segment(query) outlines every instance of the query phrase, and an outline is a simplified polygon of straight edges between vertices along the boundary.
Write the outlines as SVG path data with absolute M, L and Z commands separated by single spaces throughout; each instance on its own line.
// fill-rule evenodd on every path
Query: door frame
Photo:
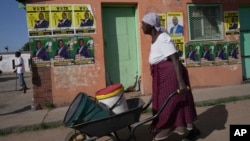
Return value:
M 138 5 L 136 4 L 114 4 L 106 3 L 102 3 L 101 6 L 102 9 L 105 7 L 113 8 L 122 7 L 132 7 L 134 8 L 135 16 L 134 15 L 135 21 L 135 34 L 137 35 L 135 35 L 137 39 L 136 44 L 137 59 L 136 59 L 138 66 L 137 65 L 138 72 L 137 70 L 138 80 L 141 75 L 141 53 L 139 41 L 139 25 L 138 21 L 139 23 L 138 16 Z M 110 78 L 107 76 L 106 67 L 105 65 L 106 86 L 107 85 L 110 83 L 108 82 Z M 105 36 L 104 29 L 103 31 L 103 40 L 104 38 L 104 34 Z M 105 41 L 104 39 L 103 42 L 104 47 L 105 45 Z M 104 57 L 105 55 L 105 50 L 104 52 Z M 104 12 L 103 11 L 103 10 L 100 11 Z M 102 18 L 104 17 L 102 16 L 101 16 Z M 103 26 L 102 28 L 104 28 Z M 103 58 L 105 59 L 105 57 Z M 103 61 L 105 62 L 105 60 Z
M 242 37 L 244 33 L 250 33 L 250 28 L 248 29 L 243 29 L 241 28 L 240 30 L 240 42 L 241 46 L 240 44 L 241 55 L 242 69 L 242 77 L 243 81 L 250 80 L 250 76 L 248 79 L 247 76 L 247 68 L 245 60 L 246 61 L 245 59 L 248 58 L 250 59 L 250 55 L 246 55 L 243 50 L 245 50 L 245 49 L 247 45 L 248 44 L 244 44 L 243 37 Z M 241 11 L 240 9 L 243 8 L 247 8 L 245 7 L 249 8 L 249 12 L 250 10 L 250 5 L 245 5 L 243 6 L 239 6 L 239 20 L 240 26 L 241 27 L 242 27 L 242 22 L 240 20 L 241 19 L 240 12 L 241 14 L 240 10 Z

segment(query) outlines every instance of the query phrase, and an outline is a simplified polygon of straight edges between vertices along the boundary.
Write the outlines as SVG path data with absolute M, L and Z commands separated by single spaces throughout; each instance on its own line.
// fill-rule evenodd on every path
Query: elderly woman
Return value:
M 172 135 L 182 138 L 187 134 L 187 138 L 193 137 L 194 135 L 198 135 L 198 130 L 193 126 L 193 122 L 197 119 L 197 115 L 191 90 L 187 88 L 190 85 L 188 75 L 187 69 L 183 66 L 179 59 L 176 48 L 169 35 L 163 28 L 160 24 L 159 16 L 155 13 L 148 13 L 143 17 L 142 22 L 142 29 L 144 33 L 150 35 L 152 38 L 150 52 L 149 57 L 149 61 L 151 70 L 153 90 L 153 102 L 152 100 L 153 115 L 157 112 L 164 101 L 170 94 L 178 89 L 180 90 L 180 94 L 173 97 L 169 102 L 163 111 L 157 119 L 153 120 L 152 124 L 152 128 L 154 132 L 154 141 L 164 140 Z

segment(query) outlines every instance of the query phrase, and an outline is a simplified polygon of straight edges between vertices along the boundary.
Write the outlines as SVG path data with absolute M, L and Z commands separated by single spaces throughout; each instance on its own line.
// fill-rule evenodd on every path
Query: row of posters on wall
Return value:
M 183 20 L 183 13 L 181 12 L 168 12 L 165 14 L 158 14 L 160 18 L 161 22 L 161 24 L 168 32 L 171 36 L 172 37 L 182 37 L 184 34 L 184 29 L 183 27 L 185 26 Z M 224 21 L 225 34 L 228 35 L 235 34 L 239 34 L 239 29 L 240 27 L 238 15 L 238 11 L 225 11 L 224 14 Z
M 33 37 L 55 36 L 66 35 L 73 35 L 80 34 L 80 35 L 88 33 L 95 33 L 96 25 L 95 19 L 90 4 L 73 4 L 75 5 L 69 4 L 53 5 L 33 4 L 27 4 L 26 9 L 27 13 L 26 17 L 27 19 L 28 33 L 30 38 Z
M 33 67 L 39 67 L 50 66 L 52 61 L 54 66 L 75 65 L 87 64 L 94 63 L 94 39 L 90 36 L 74 36 L 70 37 L 60 37 L 54 38 L 56 37 L 30 38 L 30 44 L 32 55 Z M 224 65 L 240 63 L 239 50 L 239 42 L 216 42 L 218 43 L 210 42 L 196 42 L 184 43 L 183 38 L 177 37 L 173 40 L 178 51 L 178 54 L 181 60 L 187 64 L 185 65 L 189 67 L 202 66 Z
M 180 39 L 175 38 L 174 42 L 177 49 L 178 50 L 178 54 L 181 60 L 185 63 L 187 67 L 210 66 L 218 65 L 228 65 L 241 63 L 239 55 L 239 43 L 237 42 L 216 42 L 218 43 L 210 42 L 192 42 L 184 44 L 181 37 Z
M 90 64 L 94 63 L 94 42 L 92 37 L 88 36 L 74 36 L 70 37 L 51 37 L 35 38 L 31 38 L 29 42 L 30 46 L 31 53 L 32 59 L 32 67 L 50 67 L 52 62 L 54 66 L 77 65 L 86 64 Z
M 96 22 L 90 4 L 58 5 L 33 5 L 31 4 L 26 6 L 27 14 L 27 19 L 30 41 L 30 49 L 32 52 L 32 67 L 50 66 L 51 62 L 56 66 L 79 64 L 85 64 L 94 63 L 94 43 L 93 38 L 88 34 L 95 33 Z M 187 66 L 197 66 L 214 65 L 231 64 L 239 62 L 239 57 L 234 57 L 230 56 L 231 49 L 228 47 L 232 44 L 237 50 L 237 56 L 238 56 L 238 43 L 231 43 L 228 42 L 220 43 L 223 47 L 224 57 L 221 59 L 216 57 L 217 52 L 220 44 L 200 42 L 194 42 L 185 44 L 183 34 L 184 34 L 183 23 L 183 12 L 169 12 L 165 14 L 159 14 L 161 19 L 161 23 L 167 30 L 170 34 L 177 48 L 181 59 L 186 62 Z M 236 32 L 235 28 L 239 28 L 238 17 L 238 12 L 225 12 L 224 17 L 226 32 Z M 189 56 L 190 44 L 194 49 L 195 59 L 192 59 L 191 54 Z M 204 57 L 205 48 L 208 48 L 211 60 Z M 233 29 L 232 27 L 232 18 L 237 24 Z
M 161 24 L 168 32 L 172 38 L 176 47 L 178 51 L 179 58 L 189 67 L 200 66 L 207 66 L 220 65 L 233 64 L 240 63 L 239 56 L 239 42 L 222 42 L 218 43 L 210 42 L 196 42 L 184 43 L 184 39 L 183 35 L 184 35 L 183 13 L 181 12 L 168 12 L 165 14 L 157 14 L 160 16 Z M 224 19 L 225 35 L 232 35 L 239 34 L 239 26 L 238 11 L 224 11 Z
M 31 53 L 32 61 L 32 67 L 50 67 L 53 62 L 53 66 L 77 65 L 94 63 L 94 39 L 89 35 L 95 33 L 96 29 L 96 24 L 92 9 L 90 4 L 33 4 L 27 4 L 26 7 L 27 14 L 26 16 L 28 29 L 29 43 Z

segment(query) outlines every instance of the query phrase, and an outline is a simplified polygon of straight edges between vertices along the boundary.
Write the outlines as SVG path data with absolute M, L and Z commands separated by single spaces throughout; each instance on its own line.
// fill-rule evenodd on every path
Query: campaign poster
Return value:
M 53 37 L 42 37 L 38 38 L 30 38 L 29 42 L 30 48 L 31 51 L 33 56 L 35 56 L 34 50 L 35 52 L 37 49 L 37 42 L 39 42 L 40 40 L 42 48 L 45 48 L 47 53 L 48 53 L 49 57 L 49 59 L 53 58 L 55 55 L 57 47 L 57 39 Z
M 239 42 L 228 42 L 228 64 L 237 64 L 241 63 L 240 59 L 239 50 Z
M 28 31 L 29 37 L 33 37 L 48 36 L 52 35 L 52 33 L 50 29 L 51 28 L 50 13 L 50 9 L 49 5 L 37 5 L 27 4 L 26 9 L 27 13 L 26 15 Z
M 50 61 L 50 56 L 49 54 L 50 52 L 46 45 L 46 44 L 48 40 L 48 38 L 30 38 L 29 43 L 31 54 L 31 62 L 32 60 L 31 65 L 33 67 L 50 67 L 51 62 Z
M 51 28 L 53 28 L 53 35 L 74 35 L 74 26 L 73 28 L 74 23 L 72 10 L 72 5 L 52 5 L 50 6 L 51 12 Z
M 77 48 L 74 53 L 75 55 L 75 65 L 90 64 L 94 63 L 95 59 L 94 61 L 94 41 L 92 37 L 90 36 L 77 36 Z
M 181 12 L 167 12 L 167 21 L 166 19 L 167 30 L 171 36 L 171 37 L 182 36 L 184 35 L 183 20 L 183 13 Z
M 166 14 L 158 14 L 158 17 L 159 15 L 161 25 L 166 29 Z
M 53 56 L 53 60 L 54 66 L 62 66 L 73 65 L 74 63 L 74 53 L 76 49 L 77 43 L 76 37 L 72 36 L 73 37 L 69 36 L 70 37 L 60 37 L 56 38 L 56 44 L 57 45 L 53 46 L 53 50 L 55 50 L 55 54 Z
M 214 65 L 215 55 L 215 44 L 212 42 L 204 42 L 203 41 L 202 46 L 200 49 L 201 57 L 200 61 L 201 59 L 201 66 L 212 66 Z
M 83 4 L 79 5 L 75 5 L 73 6 L 74 8 L 74 26 L 76 30 L 76 34 L 93 33 L 95 33 L 96 27 L 96 22 L 90 4 Z
M 215 60 L 214 64 L 217 66 L 223 65 L 227 65 L 228 63 L 228 43 L 226 42 L 217 42 L 215 45 Z
M 200 66 L 201 51 L 202 43 L 200 42 L 189 42 L 191 43 L 187 43 L 185 46 L 185 54 L 186 60 L 185 58 L 186 64 L 186 66 L 189 67 L 195 67 Z
M 239 15 L 238 11 L 225 11 L 224 14 L 224 25 L 226 33 L 226 35 L 232 35 L 239 34 L 240 23 L 239 22 Z
M 172 39 L 177 50 L 177 53 L 181 61 L 184 62 L 185 58 L 185 51 L 184 38 L 182 37 L 176 37 L 172 38 Z

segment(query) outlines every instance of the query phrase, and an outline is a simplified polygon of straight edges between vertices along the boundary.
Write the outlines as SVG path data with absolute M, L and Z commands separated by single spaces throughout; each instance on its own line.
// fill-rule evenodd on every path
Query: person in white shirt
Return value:
M 21 52 L 17 51 L 18 52 L 15 52 L 16 61 L 15 62 L 15 68 L 16 68 L 14 72 L 17 73 L 19 79 L 20 85 L 20 91 L 21 91 L 23 90 L 25 94 L 27 89 L 27 88 L 24 78 L 23 73 L 24 75 L 25 70 L 24 61 L 22 57 L 21 56 Z
M 152 38 L 149 56 L 149 60 L 152 78 L 152 91 L 153 89 L 152 98 L 152 106 L 153 114 L 157 113 L 164 102 L 172 93 L 178 90 L 180 94 L 173 96 L 159 116 L 159 117 L 154 119 L 151 126 L 154 134 L 154 141 L 158 141 L 167 139 L 171 135 L 175 135 L 181 138 L 185 137 L 185 133 L 189 134 L 186 138 L 190 139 L 191 137 L 193 140 L 193 133 L 196 132 L 195 136 L 198 136 L 199 130 L 193 126 L 193 122 L 197 119 L 197 115 L 191 90 L 189 87 L 190 86 L 187 69 L 184 66 L 180 61 L 178 56 L 177 51 L 172 40 L 170 36 L 161 25 L 159 16 L 156 13 L 150 12 L 143 17 L 142 22 L 142 29 L 144 33 L 151 36 Z M 192 133 L 192 137 L 190 136 Z

